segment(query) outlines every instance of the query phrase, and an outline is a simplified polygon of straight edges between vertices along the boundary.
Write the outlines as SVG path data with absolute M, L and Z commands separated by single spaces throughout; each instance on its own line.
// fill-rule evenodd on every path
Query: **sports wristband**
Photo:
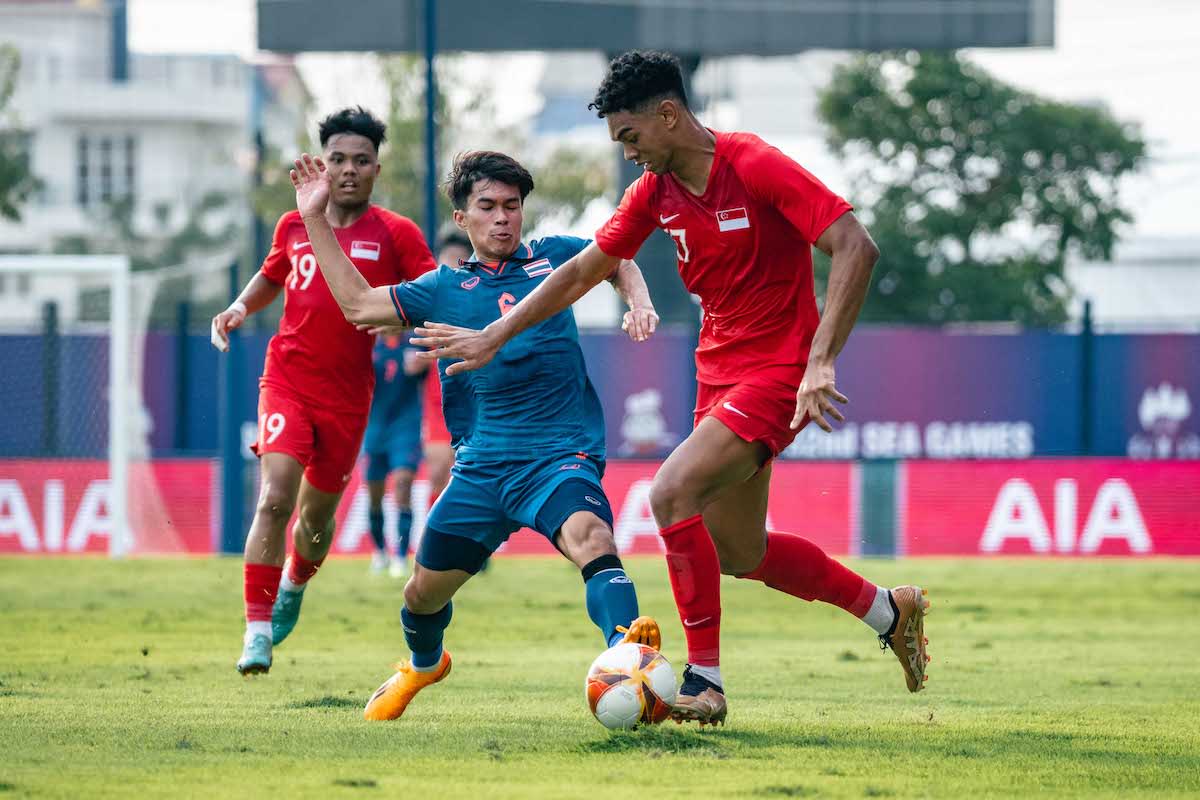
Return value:
M 236 312 L 244 319 L 249 314 L 246 305 L 239 300 L 235 300 L 227 309 L 227 311 Z

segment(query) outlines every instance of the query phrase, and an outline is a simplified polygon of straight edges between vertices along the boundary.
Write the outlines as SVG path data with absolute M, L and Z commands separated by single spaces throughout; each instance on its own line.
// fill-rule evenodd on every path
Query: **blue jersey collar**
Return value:
M 522 240 L 512 255 L 495 266 L 486 263 L 479 260 L 477 253 L 473 252 L 469 258 L 460 261 L 460 266 L 473 270 L 479 268 L 491 274 L 502 274 L 506 265 L 512 263 L 527 262 L 534 259 L 534 252 L 530 246 Z

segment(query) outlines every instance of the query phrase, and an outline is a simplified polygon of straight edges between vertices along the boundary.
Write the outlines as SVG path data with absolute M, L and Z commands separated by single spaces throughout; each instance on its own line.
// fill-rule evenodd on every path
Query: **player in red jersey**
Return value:
M 701 125 L 689 109 L 678 59 L 663 52 L 628 52 L 613 61 L 593 103 L 627 158 L 644 167 L 645 173 L 629 187 L 615 215 L 597 232 L 595 243 L 557 270 L 539 289 L 481 332 L 428 324 L 413 342 L 438 350 L 432 356 L 464 360 L 447 368 L 452 373 L 480 367 L 514 335 L 572 303 L 606 276 L 621 258 L 631 258 L 657 227 L 675 239 L 679 271 L 688 290 L 701 298 L 704 316 L 696 357 L 698 392 L 694 431 L 663 464 L 654 480 L 650 501 L 666 550 L 670 580 L 687 641 L 689 662 L 677 703 L 675 719 L 723 723 L 727 710 L 719 664 L 720 573 L 755 580 L 800 598 L 833 603 L 864 620 L 899 658 L 909 691 L 922 689 L 927 659 L 923 619 L 928 604 L 917 586 L 881 589 L 827 556 L 820 548 L 796 534 L 767 531 L 765 521 L 772 461 L 810 419 L 829 432 L 832 420 L 844 420 L 835 404 L 849 402 L 836 388 L 834 365 L 864 300 L 878 250 L 847 204 L 791 159 L 752 134 L 714 132 Z M 818 313 L 813 287 L 811 247 L 815 245 L 833 258 L 823 315 Z
M 232 305 L 212 319 L 213 344 L 227 351 L 227 333 L 284 292 L 284 313 L 277 333 L 270 341 L 260 384 L 258 439 L 253 449 L 260 458 L 261 492 L 245 546 L 244 589 L 246 624 L 243 654 L 236 667 L 243 675 L 269 671 L 273 645 L 281 642 L 296 624 L 305 586 L 325 559 L 332 541 L 334 513 L 358 457 L 374 386 L 372 358 L 373 337 L 347 322 L 321 274 L 299 212 L 290 211 L 278 221 L 269 256 Z M 411 220 L 369 203 L 379 169 L 378 149 L 385 136 L 385 125 L 361 107 L 344 109 L 323 120 L 318 131 L 334 189 L 325 213 L 344 251 L 371 285 L 384 286 L 414 279 L 435 266 L 420 230 Z M 299 514 L 293 530 L 294 553 L 285 566 L 285 530 L 295 508 Z

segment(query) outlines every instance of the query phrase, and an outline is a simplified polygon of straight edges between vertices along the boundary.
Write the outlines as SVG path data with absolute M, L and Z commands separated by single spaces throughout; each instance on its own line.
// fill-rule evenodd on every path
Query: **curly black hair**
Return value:
M 669 53 L 658 51 L 643 51 L 633 50 L 620 55 L 610 63 L 608 71 L 588 109 L 595 109 L 601 118 L 616 112 L 640 110 L 646 103 L 667 96 L 675 96 L 686 108 L 688 103 L 679 58 Z
M 369 111 L 361 106 L 344 108 L 327 116 L 319 124 L 319 144 L 324 148 L 331 137 L 343 133 L 351 133 L 361 135 L 372 142 L 377 152 L 381 144 L 385 139 L 386 125 Z
M 450 173 L 445 183 L 447 196 L 455 209 L 462 210 L 466 208 L 466 204 L 476 182 L 482 180 L 490 180 L 518 188 L 523 201 L 534 188 L 534 181 L 530 173 L 516 160 L 505 154 L 493 151 L 470 151 L 458 155 L 455 159 Z

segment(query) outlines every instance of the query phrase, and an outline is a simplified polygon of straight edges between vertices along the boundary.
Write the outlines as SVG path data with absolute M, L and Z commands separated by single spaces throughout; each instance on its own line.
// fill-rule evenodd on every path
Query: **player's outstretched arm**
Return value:
M 806 415 L 825 431 L 832 432 L 832 426 L 825 415 L 842 422 L 845 418 L 832 402 L 847 403 L 849 399 L 836 390 L 834 363 L 853 327 L 866 296 L 873 268 L 879 256 L 879 250 L 868 233 L 852 212 L 846 212 L 823 232 L 816 242 L 816 246 L 833 258 L 822 315 L 810 349 L 806 371 L 797 394 L 797 407 L 791 425 L 793 429 L 800 427 Z
M 371 287 L 343 251 L 325 215 L 331 189 L 331 181 L 322 159 L 305 153 L 295 161 L 290 176 L 296 190 L 297 206 L 306 228 L 317 263 L 333 296 L 349 322 L 356 325 L 396 324 L 399 319 L 387 287 Z
M 211 321 L 210 338 L 212 345 L 222 352 L 228 352 L 229 348 L 228 332 L 241 326 L 245 319 L 273 302 L 283 287 L 273 282 L 259 272 L 250 279 L 237 298 L 227 309 L 219 313 Z
M 565 309 L 613 273 L 620 259 L 606 254 L 593 242 L 581 252 L 560 266 L 532 292 L 518 303 L 506 314 L 480 331 L 435 323 L 416 328 L 417 337 L 411 343 L 429 349 L 428 358 L 461 359 L 447 368 L 446 374 L 450 375 L 481 368 L 489 362 L 502 345 L 526 329 Z
M 654 307 L 643 274 L 635 261 L 623 260 L 618 266 L 616 271 L 609 280 L 618 294 L 630 309 L 623 314 L 622 327 L 634 342 L 645 341 L 655 332 L 659 319 Z

